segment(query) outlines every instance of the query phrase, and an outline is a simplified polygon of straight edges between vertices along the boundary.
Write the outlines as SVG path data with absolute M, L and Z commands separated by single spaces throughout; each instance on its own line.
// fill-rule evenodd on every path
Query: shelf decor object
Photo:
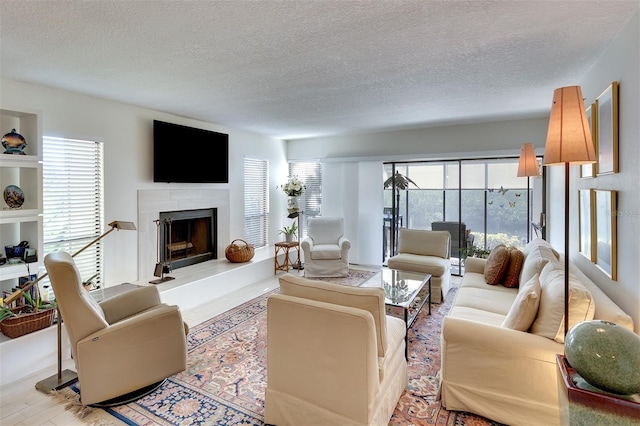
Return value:
M 562 165 L 565 169 L 565 200 L 564 211 L 565 215 L 564 228 L 565 232 L 564 263 L 564 335 L 568 333 L 569 314 L 569 216 L 570 164 L 581 164 L 594 163 L 596 159 L 591 133 L 580 86 L 569 86 L 556 89 L 554 93 L 549 122 L 543 162 L 544 166 Z
M 15 185 L 9 185 L 4 188 L 3 194 L 3 198 L 5 202 L 10 209 L 17 209 L 21 208 L 25 201 L 24 194 L 21 188 Z
M 12 131 L 8 133 L 3 136 L 1 141 L 2 145 L 5 149 L 4 154 L 9 154 L 26 155 L 23 151 L 27 144 L 25 139 L 22 135 L 18 134 L 14 128 Z
M 632 426 L 640 424 L 640 395 L 636 394 L 630 396 L 618 395 L 606 392 L 591 386 L 585 385 L 575 370 L 569 363 L 565 355 L 556 354 L 556 360 L 558 371 L 559 400 L 561 425 L 603 425 Z M 582 383 L 579 387 L 578 383 Z
M 57 315 L 58 319 L 57 324 L 57 342 L 58 366 L 57 375 L 51 376 L 41 381 L 37 382 L 35 387 L 42 392 L 49 393 L 55 390 L 59 390 L 70 385 L 78 380 L 77 373 L 68 369 L 62 370 L 62 325 L 61 316 L 58 309 Z M 111 228 L 73 254 L 72 257 L 75 257 L 85 250 L 90 247 L 115 230 L 136 230 L 136 225 L 132 222 L 114 221 L 107 225 Z M 48 275 L 44 273 L 35 280 L 29 282 L 22 288 L 16 291 L 6 298 L 3 303 L 10 304 Z

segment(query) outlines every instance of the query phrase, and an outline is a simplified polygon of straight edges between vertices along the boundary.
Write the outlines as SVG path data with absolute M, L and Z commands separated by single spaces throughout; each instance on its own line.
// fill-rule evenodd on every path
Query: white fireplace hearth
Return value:
M 217 225 L 218 245 L 216 249 L 217 259 L 225 258 L 224 251 L 225 247 L 223 243 L 230 241 L 230 195 L 228 189 L 167 189 L 165 190 L 138 190 L 138 280 L 142 281 L 152 279 L 157 259 L 157 226 L 155 221 L 159 219 L 162 212 L 216 208 L 217 212 Z

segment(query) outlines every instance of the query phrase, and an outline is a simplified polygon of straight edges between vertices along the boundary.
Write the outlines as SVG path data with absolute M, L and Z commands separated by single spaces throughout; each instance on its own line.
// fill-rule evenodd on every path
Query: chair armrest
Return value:
M 348 253 L 350 249 L 351 245 L 351 242 L 343 236 L 339 238 L 338 244 L 341 249 L 341 258 L 344 259 L 348 259 Z
M 154 286 L 144 286 L 106 299 L 99 303 L 104 313 L 106 320 L 110 325 L 123 319 L 161 304 L 161 301 L 158 289 Z
M 497 398 L 508 396 L 535 401 L 544 400 L 551 406 L 557 395 L 555 353 L 563 353 L 563 345 L 544 337 L 511 329 L 453 317 L 444 317 L 441 340 L 442 348 L 441 390 L 445 407 L 448 402 L 448 392 L 456 393 L 456 389 L 464 388 L 472 392 L 476 390 L 493 395 Z
M 340 246 L 341 250 L 348 249 L 351 247 L 351 243 L 350 240 L 349 240 L 343 236 L 341 237 L 340 237 L 338 241 L 338 245 Z
M 275 295 L 268 298 L 267 359 L 268 368 L 267 381 L 267 390 L 294 396 L 303 401 L 307 401 L 349 418 L 357 418 L 359 413 L 365 412 L 374 401 L 379 389 L 377 346 L 374 320 L 370 312 L 361 309 L 283 295 Z
M 471 257 L 467 257 L 464 262 L 465 273 L 471 272 L 475 273 L 484 274 L 485 265 L 487 260 L 482 258 Z
M 305 252 L 310 251 L 313 247 L 313 240 L 309 237 L 305 237 L 301 242 L 301 247 Z

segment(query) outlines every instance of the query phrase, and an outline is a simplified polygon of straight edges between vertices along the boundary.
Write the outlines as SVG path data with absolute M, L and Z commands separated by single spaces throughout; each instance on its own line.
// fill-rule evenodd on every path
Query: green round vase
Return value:
M 640 336 L 625 328 L 612 322 L 599 320 L 581 322 L 575 326 L 567 333 L 565 341 L 565 354 L 568 362 L 583 379 L 596 388 L 612 393 L 623 395 L 630 395 L 640 392 Z

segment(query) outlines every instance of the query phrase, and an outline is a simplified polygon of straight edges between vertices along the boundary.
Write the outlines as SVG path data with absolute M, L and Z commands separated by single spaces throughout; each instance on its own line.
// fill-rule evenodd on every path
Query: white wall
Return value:
M 8 104 L 20 108 L 41 110 L 43 119 L 43 135 L 50 136 L 104 141 L 105 167 L 104 173 L 105 207 L 105 221 L 120 220 L 137 222 L 137 191 L 141 189 L 224 188 L 230 189 L 230 239 L 244 238 L 243 157 L 269 159 L 271 176 L 270 188 L 274 188 L 286 180 L 287 174 L 285 145 L 283 141 L 225 127 L 124 104 L 2 78 L 0 82 L 0 105 Z M 221 132 L 229 134 L 229 184 L 181 184 L 153 183 L 152 146 L 152 121 L 155 119 Z M 135 232 L 118 232 L 104 239 L 105 251 L 105 285 L 109 286 L 125 282 L 138 280 L 138 240 Z M 286 209 L 286 198 L 282 191 L 270 191 L 271 218 L 269 242 L 279 241 L 277 232 L 281 225 L 280 218 Z M 194 151 L 194 155 L 203 155 Z M 220 241 L 225 245 L 230 242 Z
M 571 206 L 576 206 L 578 189 L 592 188 L 597 189 L 614 190 L 618 192 L 617 231 L 617 239 L 618 281 L 612 281 L 592 263 L 578 253 L 578 229 L 575 215 L 571 216 L 570 232 L 571 230 L 570 251 L 572 260 L 606 293 L 624 310 L 634 318 L 636 332 L 640 332 L 640 254 L 638 239 L 640 235 L 640 197 L 638 193 L 638 184 L 640 178 L 640 12 L 637 12 L 580 83 L 587 105 L 591 104 L 613 81 L 619 82 L 619 173 L 600 176 L 590 179 L 580 179 L 578 167 L 573 167 L 571 178 Z M 564 177 L 555 175 L 558 185 L 552 184 L 552 188 L 562 185 Z M 554 215 L 554 222 L 558 222 Z

